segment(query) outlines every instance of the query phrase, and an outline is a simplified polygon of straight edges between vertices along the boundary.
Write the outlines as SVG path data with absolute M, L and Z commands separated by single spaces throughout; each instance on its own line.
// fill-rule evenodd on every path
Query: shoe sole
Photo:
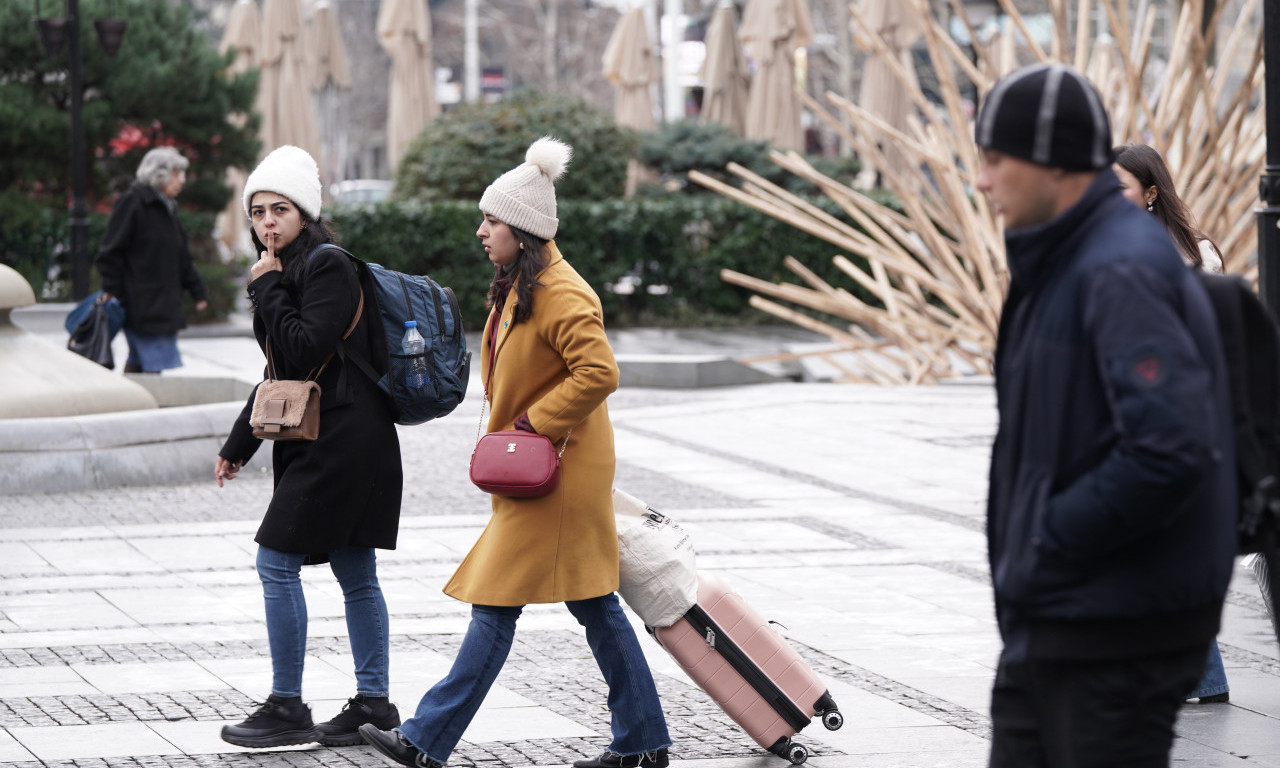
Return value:
M 353 746 L 365 744 L 363 737 L 357 732 L 353 733 L 337 735 L 322 735 L 319 740 L 322 745 L 332 747 L 338 747 Z
M 366 743 L 358 730 L 347 733 L 328 734 L 321 730 L 319 742 L 323 745 L 332 747 L 361 745 Z M 397 716 L 392 723 L 391 719 L 383 723 L 370 723 L 380 730 L 388 731 L 401 726 L 401 719 Z M 323 724 L 319 727 L 323 728 Z
M 296 745 L 319 742 L 323 736 L 317 729 L 302 731 L 291 731 L 272 735 L 268 737 L 243 737 L 223 732 L 220 737 L 229 744 L 250 748 L 265 748 Z

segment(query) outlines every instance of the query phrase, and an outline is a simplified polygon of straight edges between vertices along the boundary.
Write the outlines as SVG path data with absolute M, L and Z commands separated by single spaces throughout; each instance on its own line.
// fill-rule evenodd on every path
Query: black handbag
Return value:
M 109 369 L 114 369 L 114 360 L 111 347 L 112 335 L 106 304 L 95 304 L 89 312 L 74 329 L 67 346 L 69 350 Z

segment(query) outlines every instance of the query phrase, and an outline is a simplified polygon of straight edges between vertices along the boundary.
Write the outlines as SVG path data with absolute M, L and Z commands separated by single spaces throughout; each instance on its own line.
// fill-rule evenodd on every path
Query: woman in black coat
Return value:
M 188 161 L 173 147 L 159 147 L 148 151 L 138 167 L 135 183 L 121 195 L 114 206 L 95 262 L 101 276 L 102 302 L 116 296 L 127 311 L 123 327 L 130 351 L 123 371 L 153 373 L 183 365 L 177 346 L 177 332 L 186 326 L 182 303 L 184 289 L 192 295 L 197 312 L 207 308 L 207 290 L 193 264 L 186 233 L 176 215 L 176 198 L 185 183 Z
M 252 268 L 248 294 L 254 306 L 254 330 L 260 346 L 269 351 L 276 378 L 301 380 L 323 366 L 317 381 L 321 389 L 319 437 L 314 441 L 275 441 L 273 447 L 274 492 L 257 536 L 257 571 L 263 584 L 273 672 L 272 691 L 266 702 L 243 722 L 223 727 L 222 739 L 241 746 L 270 747 L 319 741 L 332 747 L 360 743 L 357 727 L 365 723 L 400 724 L 398 711 L 388 700 L 388 614 L 376 575 L 375 548 L 395 549 L 402 488 L 401 455 L 390 402 L 369 377 L 334 353 L 349 328 L 346 344 L 371 359 L 383 329 L 369 300 L 361 307 L 361 287 L 354 264 L 340 249 L 320 247 L 334 239 L 320 218 L 321 192 L 317 166 L 309 154 L 296 147 L 282 146 L 267 156 L 246 182 L 244 202 L 260 257 Z M 358 693 L 334 719 L 316 726 L 300 696 L 308 616 L 299 574 L 303 565 L 328 562 L 343 588 Z M 216 482 L 233 478 L 260 445 L 249 424 L 254 398 L 252 394 L 216 459 Z

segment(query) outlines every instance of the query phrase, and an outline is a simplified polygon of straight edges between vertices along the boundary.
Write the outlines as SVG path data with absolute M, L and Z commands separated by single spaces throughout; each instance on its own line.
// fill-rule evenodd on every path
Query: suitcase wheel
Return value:
M 826 712 L 822 716 L 822 723 L 825 728 L 830 731 L 834 731 L 840 729 L 843 724 L 843 717 L 841 713 L 835 710 Z
M 786 758 L 794 765 L 799 765 L 803 763 L 807 760 L 809 753 L 806 747 L 800 744 L 793 743 L 787 748 Z

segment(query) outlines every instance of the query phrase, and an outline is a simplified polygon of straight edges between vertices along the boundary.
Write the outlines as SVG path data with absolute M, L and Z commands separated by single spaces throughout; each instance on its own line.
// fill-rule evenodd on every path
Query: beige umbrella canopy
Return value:
M 860 0 L 852 26 L 853 37 L 869 54 L 862 72 L 859 105 L 897 129 L 905 131 L 912 108 L 909 94 L 918 89 L 910 47 L 923 35 L 922 21 L 912 4 L 898 0 Z M 908 161 L 891 140 L 881 140 L 889 168 L 875 169 L 866 162 L 861 175 L 874 177 L 877 170 L 904 172 Z M 899 65 L 897 69 L 908 77 L 909 83 L 904 83 L 895 73 L 895 69 L 886 57 L 892 57 Z M 885 44 L 883 49 L 873 48 L 867 41 L 867 37 L 876 37 Z
M 704 84 L 701 118 L 704 122 L 719 122 L 741 136 L 744 132 L 749 76 L 745 58 L 737 33 L 737 16 L 732 2 L 722 2 L 714 13 L 706 34 L 706 57 L 702 73 Z
M 319 159 L 319 142 L 315 109 L 311 96 L 311 79 L 307 69 L 308 59 L 305 48 L 305 33 L 300 0 L 266 0 L 263 10 L 261 64 L 261 87 L 266 93 L 266 104 L 260 134 L 262 138 L 264 154 L 281 145 L 290 144 L 301 147 Z
M 653 130 L 655 126 L 649 87 L 657 78 L 658 74 L 655 52 L 649 38 L 641 8 L 635 7 L 622 15 L 609 40 L 603 55 L 603 75 L 616 87 L 615 108 L 615 119 L 618 124 L 641 130 Z
M 351 88 L 351 80 L 348 59 L 336 13 L 328 0 L 320 0 L 315 9 L 309 23 L 309 40 L 308 51 L 310 55 L 312 72 L 314 76 L 313 89 L 319 91 L 331 84 L 337 88 L 346 90 Z
M 434 91 L 434 72 L 431 60 L 431 23 L 425 0 L 382 0 L 376 26 L 379 41 L 392 60 L 387 125 L 387 161 L 390 169 L 394 171 L 407 146 L 439 112 Z
M 801 124 L 801 105 L 796 93 L 795 54 L 797 49 L 806 46 L 813 36 L 813 30 L 805 0 L 750 0 L 745 10 L 740 34 L 750 56 L 757 66 L 749 91 L 746 119 L 746 138 L 770 141 L 776 148 L 803 151 L 804 139 Z
M 319 134 L 324 157 L 315 159 L 319 162 L 323 181 L 331 183 L 342 178 L 341 170 L 346 162 L 347 124 L 345 112 L 339 107 L 337 90 L 350 90 L 351 80 L 348 59 L 335 9 L 328 0 L 322 0 L 316 5 L 308 25 L 308 51 L 311 62 L 312 88 L 316 91 L 320 119 Z
M 255 0 L 239 0 L 232 6 L 220 46 L 220 52 L 235 51 L 236 56 L 230 68 L 233 73 L 239 74 L 259 65 L 259 52 L 262 40 L 261 31 L 261 17 Z M 229 247 L 244 249 L 248 240 L 246 223 L 240 198 L 247 173 L 239 168 L 227 168 L 226 179 L 232 190 L 232 196 L 227 206 L 219 216 L 216 226 L 219 238 Z M 266 90 L 260 82 L 254 108 L 261 116 L 266 114 Z M 232 115 L 232 121 L 239 125 L 244 125 L 245 115 Z

